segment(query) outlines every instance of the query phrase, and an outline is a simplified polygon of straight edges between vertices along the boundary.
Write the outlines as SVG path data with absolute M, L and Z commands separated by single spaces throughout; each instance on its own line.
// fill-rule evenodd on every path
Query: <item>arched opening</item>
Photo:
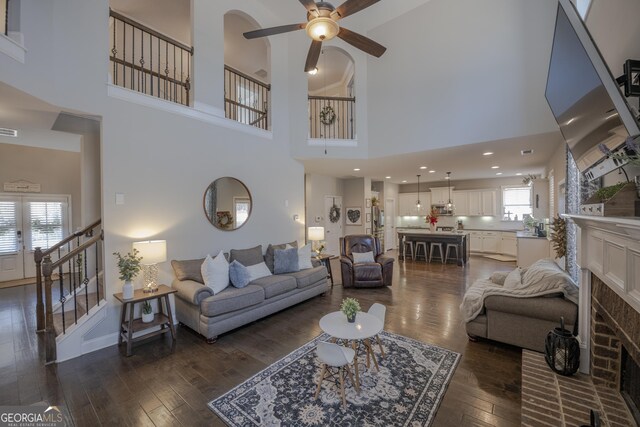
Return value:
M 341 48 L 330 46 L 323 48 L 316 70 L 308 75 L 309 120 L 310 124 L 309 131 L 310 138 L 315 139 L 319 138 L 328 139 L 355 139 L 355 64 L 353 58 Z
M 245 13 L 238 11 L 228 11 L 224 17 L 224 60 L 225 68 L 224 77 L 225 109 L 225 117 L 239 122 L 266 130 L 270 128 L 270 51 L 270 45 L 267 38 L 248 40 L 244 38 L 242 33 L 260 28 L 257 22 Z
M 191 0 L 109 0 L 110 11 L 109 26 L 109 83 L 166 100 L 189 106 L 193 101 L 191 93 L 192 77 L 192 60 L 193 52 L 191 36 Z

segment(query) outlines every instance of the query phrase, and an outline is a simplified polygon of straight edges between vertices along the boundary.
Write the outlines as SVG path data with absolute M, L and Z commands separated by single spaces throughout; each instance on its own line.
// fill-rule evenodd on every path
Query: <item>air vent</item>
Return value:
M 259 70 L 254 73 L 254 74 L 259 77 L 264 79 L 265 78 L 269 75 L 268 74 L 266 70 L 262 69 Z
M 6 128 L 0 128 L 0 136 L 15 137 L 17 137 L 17 130 Z
M 525 150 L 521 150 L 521 155 L 528 155 L 533 154 L 534 150 L 532 149 L 527 149 Z

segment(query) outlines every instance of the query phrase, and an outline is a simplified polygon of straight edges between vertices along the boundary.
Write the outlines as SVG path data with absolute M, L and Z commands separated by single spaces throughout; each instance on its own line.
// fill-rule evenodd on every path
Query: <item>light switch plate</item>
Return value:
M 125 197 L 124 193 L 116 193 L 115 196 L 115 201 L 116 205 L 124 205 L 125 203 Z

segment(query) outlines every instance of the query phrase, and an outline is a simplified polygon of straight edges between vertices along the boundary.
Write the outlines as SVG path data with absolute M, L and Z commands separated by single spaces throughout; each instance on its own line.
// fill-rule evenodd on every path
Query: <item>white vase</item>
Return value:
M 142 322 L 145 323 L 149 323 L 153 321 L 154 319 L 154 313 L 152 312 L 147 314 L 143 313 L 142 314 Z
M 124 283 L 122 292 L 123 294 L 123 299 L 132 299 L 134 295 L 134 288 L 132 282 L 129 280 Z
M 436 224 L 431 223 L 430 226 L 430 230 L 431 232 L 435 232 L 436 230 Z

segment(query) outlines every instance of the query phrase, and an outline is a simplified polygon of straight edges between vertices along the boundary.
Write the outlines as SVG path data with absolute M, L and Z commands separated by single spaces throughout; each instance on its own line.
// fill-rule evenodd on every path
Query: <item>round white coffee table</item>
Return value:
M 383 330 L 383 324 L 381 320 L 370 314 L 363 312 L 358 312 L 354 323 L 349 323 L 345 314 L 340 311 L 335 311 L 324 316 L 320 319 L 319 326 L 326 333 L 337 339 L 341 339 L 350 341 L 355 352 L 354 363 L 356 387 L 359 391 L 359 372 L 357 360 L 358 356 L 358 342 L 363 340 L 367 353 L 367 367 L 369 363 L 369 353 L 372 357 L 377 370 L 378 364 L 375 356 L 371 348 L 369 338 L 373 337 L 378 334 Z

